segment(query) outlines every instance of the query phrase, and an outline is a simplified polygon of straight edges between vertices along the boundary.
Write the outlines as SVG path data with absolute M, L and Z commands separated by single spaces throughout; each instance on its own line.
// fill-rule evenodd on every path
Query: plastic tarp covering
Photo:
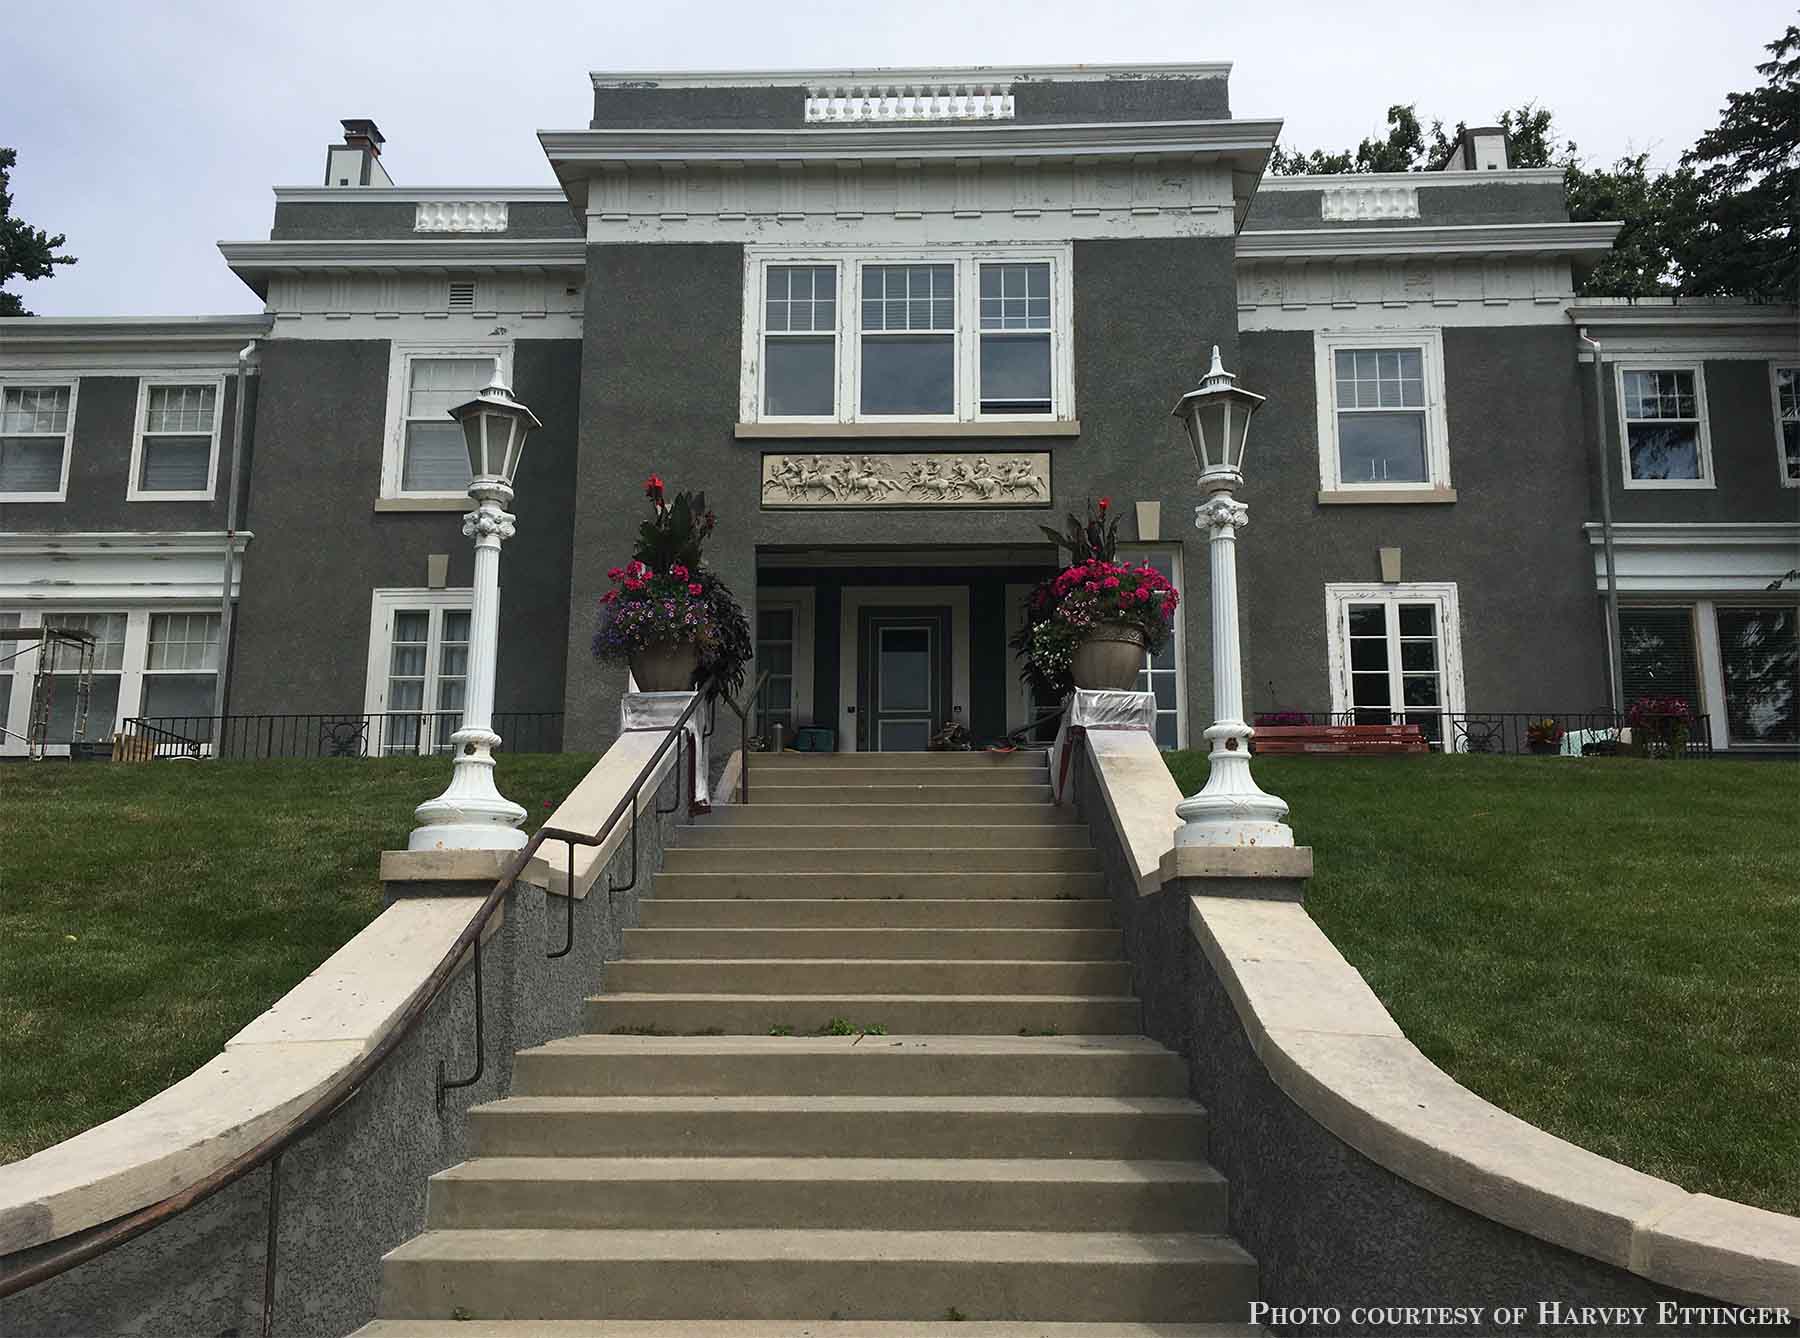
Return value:
M 1058 803 L 1065 801 L 1064 784 L 1066 777 L 1070 729 L 1075 728 L 1090 729 L 1154 731 L 1156 705 L 1154 693 L 1119 690 L 1076 689 L 1067 701 L 1057 736 L 1050 755 L 1051 773 Z
M 625 732 L 669 730 L 696 694 L 690 691 L 646 692 L 626 692 L 620 702 L 620 731 Z M 694 761 L 694 803 L 702 808 L 708 804 L 708 765 L 705 740 L 701 732 L 701 712 L 697 711 L 684 730 L 687 740 L 682 749 L 684 753 L 691 751 Z

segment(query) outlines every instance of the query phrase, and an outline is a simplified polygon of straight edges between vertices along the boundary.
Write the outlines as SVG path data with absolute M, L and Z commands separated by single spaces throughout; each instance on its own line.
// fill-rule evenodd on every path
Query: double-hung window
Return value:
M 220 616 L 216 613 L 151 613 L 139 715 L 148 718 L 161 718 L 163 726 L 185 737 L 203 742 L 210 740 L 220 660 Z
M 1067 248 L 948 248 L 906 253 L 802 253 L 772 249 L 751 255 L 747 278 L 742 417 L 764 423 L 1028 420 L 1065 420 L 1073 417 L 1069 326 L 1069 253 Z
M 1649 367 L 1620 366 L 1617 370 L 1624 487 L 1629 488 L 1708 488 L 1713 487 L 1703 370 L 1699 364 Z
M 220 427 L 223 378 L 201 381 L 141 380 L 128 490 L 128 500 L 210 500 L 215 493 Z
M 1423 494 L 1442 493 L 1450 488 L 1441 331 L 1318 334 L 1316 352 L 1318 387 L 1321 490 L 1327 495 L 1374 491 Z
M 60 501 L 66 498 L 71 439 L 75 417 L 77 387 L 74 381 L 55 383 L 8 383 L 0 386 L 0 501 Z
M 390 499 L 465 499 L 470 473 L 464 436 L 447 410 L 473 399 L 497 371 L 510 383 L 511 346 L 394 346 L 391 356 L 387 423 L 381 496 Z
M 1771 365 L 1771 372 L 1775 425 L 1782 485 L 1789 487 L 1800 487 L 1800 365 Z
M 451 735 L 461 726 L 465 703 L 472 605 L 471 590 L 375 590 L 373 600 L 366 704 L 371 720 L 368 743 L 371 752 L 389 755 L 449 752 Z
M 1327 585 L 1327 609 L 1334 713 L 1360 724 L 1416 724 L 1435 747 L 1441 748 L 1454 734 L 1445 718 L 1462 710 L 1463 691 L 1456 586 L 1446 583 L 1368 586 Z

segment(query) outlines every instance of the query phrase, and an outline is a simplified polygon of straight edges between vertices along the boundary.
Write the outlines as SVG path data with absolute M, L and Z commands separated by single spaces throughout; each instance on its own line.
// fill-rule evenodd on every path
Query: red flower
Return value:
M 1098 504 L 1099 510 L 1103 512 L 1109 509 L 1111 504 L 1110 497 L 1102 497 Z
M 695 596 L 699 596 L 703 594 L 704 588 L 700 583 L 690 583 L 687 588 L 689 594 Z
M 617 567 L 613 567 L 608 570 L 607 575 L 610 581 L 618 582 L 623 578 L 624 572 L 623 568 Z
M 652 473 L 646 482 L 645 491 L 646 497 L 654 502 L 661 503 L 664 487 L 664 482 L 659 475 Z
M 689 575 L 689 571 L 687 567 L 680 563 L 676 563 L 671 566 L 669 573 L 671 577 L 680 580 L 685 580 Z
M 627 589 L 635 591 L 645 589 L 646 582 L 636 579 L 628 579 L 623 583 Z
M 1107 576 L 1102 580 L 1101 585 L 1103 589 L 1117 589 L 1120 584 L 1119 579 L 1115 576 Z

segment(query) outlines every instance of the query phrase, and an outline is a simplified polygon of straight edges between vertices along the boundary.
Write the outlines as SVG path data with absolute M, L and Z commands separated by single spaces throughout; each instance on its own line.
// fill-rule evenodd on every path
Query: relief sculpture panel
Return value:
M 998 453 L 763 454 L 761 503 L 768 508 L 968 506 L 977 507 L 1043 507 L 1051 502 L 1049 452 Z

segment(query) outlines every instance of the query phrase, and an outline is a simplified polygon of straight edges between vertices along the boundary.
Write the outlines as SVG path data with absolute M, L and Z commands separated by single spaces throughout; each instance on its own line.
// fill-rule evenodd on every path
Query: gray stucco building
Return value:
M 1232 116 L 1226 65 L 595 75 L 590 125 L 540 134 L 555 189 L 394 186 L 373 123 L 349 120 L 320 185 L 278 189 L 269 239 L 221 243 L 224 259 L 265 305 L 260 317 L 0 321 L 0 629 L 59 621 L 99 636 L 93 739 L 138 716 L 210 740 L 213 690 L 227 663 L 226 712 L 303 751 L 348 731 L 373 750 L 441 747 L 460 708 L 471 578 L 461 458 L 442 412 L 499 371 L 542 419 L 518 481 L 519 534 L 504 550 L 498 711 L 511 746 L 596 749 L 614 732 L 623 677 L 591 659 L 594 604 L 642 517 L 645 475 L 704 491 L 720 519 L 709 557 L 753 613 L 771 718 L 829 729 L 838 749 L 913 748 L 949 719 L 990 740 L 1035 717 L 1006 645 L 1031 587 L 1056 561 L 1038 526 L 1108 496 L 1134 552 L 1169 572 L 1185 596 L 1175 643 L 1144 669 L 1167 747 L 1196 742 L 1208 719 L 1206 559 L 1193 461 L 1168 411 L 1218 346 L 1242 385 L 1270 397 L 1251 434 L 1241 561 L 1248 707 L 1414 718 L 1443 746 L 1464 746 L 1468 714 L 1603 710 L 1609 698 L 1599 460 L 1609 463 L 1626 698 L 1687 695 L 1722 748 L 1796 747 L 1800 530 L 1800 335 L 1794 306 L 1609 301 L 1575 295 L 1616 225 L 1568 222 L 1559 172 L 1509 168 L 1499 131 L 1469 131 L 1442 172 L 1317 178 L 1265 175 L 1280 121 Z M 29 654 L 0 675 L 1 753 L 18 753 L 33 703 Z M 1593 439 L 1592 343 L 1600 348 L 1604 436 Z

